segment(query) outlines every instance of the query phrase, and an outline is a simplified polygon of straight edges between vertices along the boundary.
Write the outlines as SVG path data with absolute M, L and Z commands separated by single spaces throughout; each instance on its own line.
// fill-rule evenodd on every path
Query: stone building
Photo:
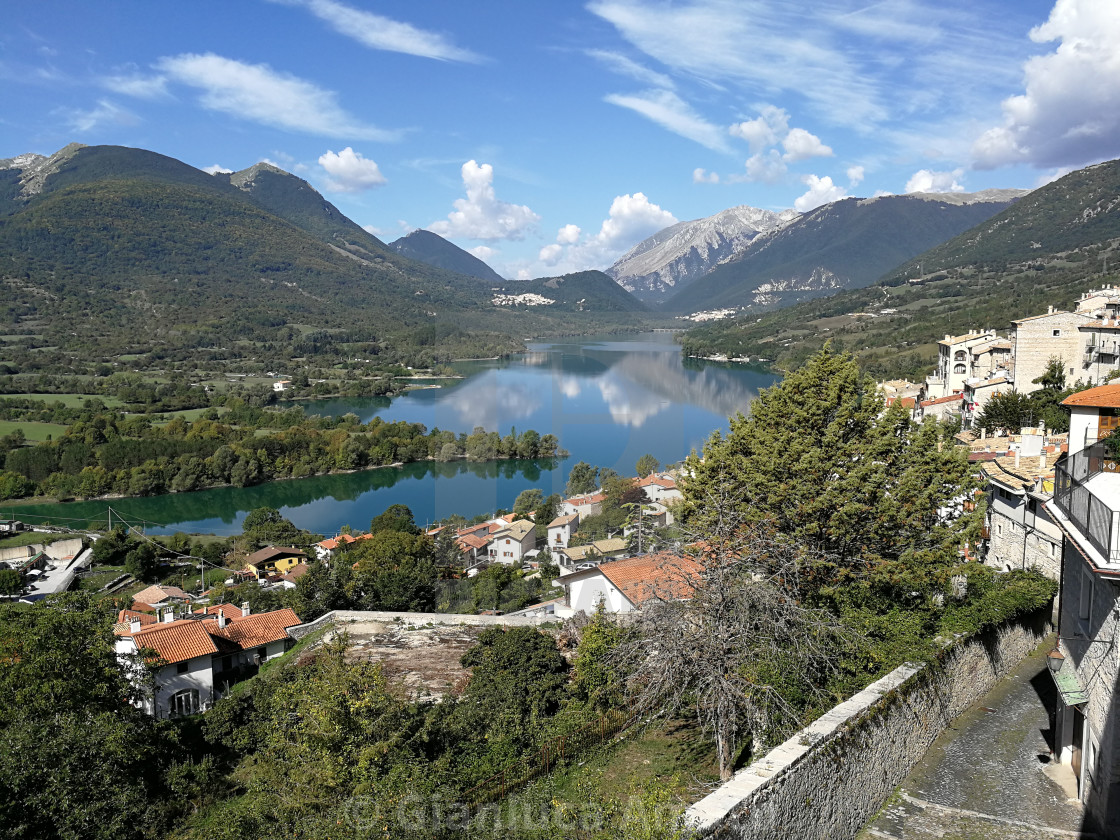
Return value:
M 939 399 L 961 392 L 966 381 L 971 378 L 986 378 L 995 370 L 1009 370 L 1013 367 L 1012 343 L 991 331 L 979 331 L 973 330 L 966 334 L 955 336 L 947 335 L 938 344 L 938 361 L 936 371 L 925 380 L 923 400 Z
M 1048 313 L 1013 321 L 1014 386 L 1016 391 L 1027 395 L 1043 387 L 1033 381 L 1045 373 L 1051 359 L 1060 359 L 1068 381 L 1072 383 L 1078 378 L 1082 369 L 1084 354 L 1083 337 L 1079 328 L 1093 320 L 1091 316 L 1083 313 L 1059 311 L 1049 306 Z
M 1045 507 L 1064 534 L 1057 651 L 1051 653 L 1052 673 L 1059 695 L 1055 726 L 1055 751 L 1060 761 L 1071 765 L 1078 781 L 1078 795 L 1086 810 L 1086 829 L 1102 837 L 1120 837 L 1120 699 L 1116 686 L 1120 662 L 1120 469 L 1105 445 L 1086 433 L 1089 428 L 1103 431 L 1120 409 L 1120 385 L 1109 385 L 1074 394 L 1064 402 L 1073 410 L 1078 432 L 1071 431 L 1068 456 L 1056 463 L 1054 497 Z
M 1027 451 L 1036 452 L 1028 456 L 1018 452 L 980 463 L 987 481 L 988 509 L 987 518 L 988 542 L 985 564 L 1002 571 L 1034 568 L 1052 580 L 1059 580 L 1063 539 L 1062 531 L 1053 521 L 1044 506 L 1053 496 L 1053 456 L 1049 453 L 1034 450 L 1030 445 L 1035 440 L 1041 441 L 1041 436 L 1029 436 Z
M 1093 383 L 1099 384 L 1104 382 L 1110 374 L 1120 371 L 1120 320 L 1112 318 L 1095 318 L 1079 327 L 1084 351 L 1081 378 Z

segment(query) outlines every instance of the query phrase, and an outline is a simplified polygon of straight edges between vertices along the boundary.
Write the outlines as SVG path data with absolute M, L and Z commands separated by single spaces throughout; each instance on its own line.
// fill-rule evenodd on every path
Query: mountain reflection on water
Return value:
M 572 465 L 581 460 L 631 475 L 638 457 L 648 452 L 665 464 L 679 461 L 717 429 L 726 430 L 728 416 L 747 410 L 760 389 L 776 382 L 777 376 L 750 367 L 683 360 L 669 333 L 652 333 L 529 344 L 526 353 L 499 361 L 459 363 L 455 368 L 464 378 L 437 388 L 416 389 L 397 398 L 333 399 L 304 403 L 307 413 L 334 416 L 354 412 L 364 423 L 377 416 L 387 421 L 421 422 L 428 427 L 467 433 L 479 426 L 505 434 L 513 427 L 557 435 L 570 457 L 562 461 L 512 461 L 484 464 L 418 464 L 355 473 L 276 482 L 248 488 L 221 488 L 152 498 L 113 500 L 114 512 L 149 523 L 151 533 L 187 532 L 238 533 L 245 513 L 260 506 L 277 507 L 297 525 L 317 533 L 334 534 L 343 523 L 365 528 L 372 517 L 396 502 L 410 505 L 420 523 L 458 513 L 468 517 L 511 506 L 519 491 L 535 486 L 547 493 L 562 492 Z M 57 522 L 106 519 L 105 502 L 19 507 L 17 515 L 49 516 Z M 10 512 L 0 504 L 0 519 Z

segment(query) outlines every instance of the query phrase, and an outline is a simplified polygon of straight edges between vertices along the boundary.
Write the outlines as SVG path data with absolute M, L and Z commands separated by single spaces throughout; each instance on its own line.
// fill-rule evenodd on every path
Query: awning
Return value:
M 1078 706 L 1089 702 L 1089 694 L 1082 686 L 1074 668 L 1063 663 L 1062 668 L 1056 673 L 1051 671 L 1054 682 L 1065 706 Z

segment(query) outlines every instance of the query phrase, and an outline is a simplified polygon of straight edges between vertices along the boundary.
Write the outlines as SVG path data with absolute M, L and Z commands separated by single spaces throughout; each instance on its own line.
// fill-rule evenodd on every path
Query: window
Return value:
M 966 371 L 966 367 L 963 363 L 959 363 L 954 366 L 954 374 L 964 374 Z
M 1092 573 L 1087 570 L 1082 570 L 1082 584 L 1079 602 L 1079 618 L 1084 621 L 1089 622 L 1091 619 L 1091 613 L 1093 589 L 1094 584 Z
M 169 711 L 171 715 L 189 715 L 198 712 L 200 708 L 199 699 L 199 693 L 197 689 L 187 689 L 178 692 L 171 696 L 169 703 Z
M 176 664 L 176 674 L 183 674 L 188 672 L 189 665 L 189 661 L 182 661 Z
M 1053 337 L 1060 337 L 1061 335 L 1061 330 L 1059 329 L 1054 329 L 1052 332 Z
M 958 350 L 954 355 L 954 359 L 960 361 L 965 359 L 966 355 L 964 350 Z

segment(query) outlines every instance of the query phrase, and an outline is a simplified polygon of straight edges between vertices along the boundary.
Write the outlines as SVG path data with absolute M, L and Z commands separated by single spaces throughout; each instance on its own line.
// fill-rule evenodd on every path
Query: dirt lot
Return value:
M 419 698 L 441 697 L 453 689 L 461 689 L 469 675 L 469 670 L 460 665 L 460 659 L 486 628 L 477 626 L 449 625 L 415 628 L 392 622 L 361 622 L 346 625 L 345 629 L 351 639 L 347 658 L 352 662 L 369 661 L 381 663 L 387 676 L 405 686 L 410 693 Z

